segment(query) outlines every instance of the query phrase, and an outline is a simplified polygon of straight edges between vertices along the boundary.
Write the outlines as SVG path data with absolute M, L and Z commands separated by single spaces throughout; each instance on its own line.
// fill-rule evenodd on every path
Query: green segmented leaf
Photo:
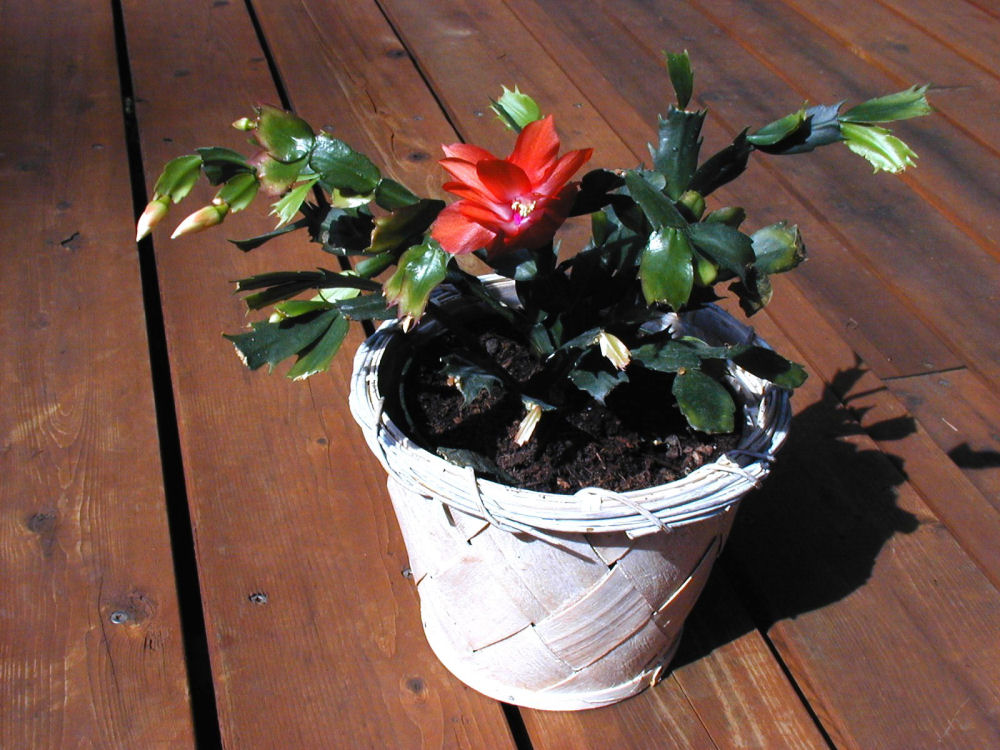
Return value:
M 275 159 L 282 162 L 294 162 L 302 159 L 310 153 L 315 141 L 315 136 L 310 125 L 300 117 L 272 106 L 264 105 L 259 107 L 254 137 L 261 146 Z
M 925 96 L 929 86 L 914 86 L 908 89 L 880 97 L 874 98 L 860 104 L 849 110 L 840 117 L 841 122 L 847 122 L 867 124 L 883 123 L 927 115 L 933 111 Z
M 652 234 L 642 254 L 640 261 L 639 276 L 644 297 L 649 304 L 664 302 L 676 311 L 686 304 L 692 292 L 694 280 L 693 257 L 689 242 L 681 230 L 670 227 L 666 227 Z
M 682 413 L 693 429 L 710 434 L 728 433 L 733 431 L 736 405 L 728 390 L 715 380 L 699 370 L 686 370 L 678 373 L 674 380 L 672 390 Z
M 669 75 L 677 100 L 678 109 L 686 109 L 693 92 L 693 73 L 688 53 L 686 49 L 681 53 L 665 53 Z
M 244 252 L 248 252 L 259 247 L 275 237 L 303 228 L 307 227 L 309 223 L 307 219 L 303 219 L 287 225 L 265 234 L 243 240 L 230 240 L 237 248 Z
M 166 164 L 161 174 L 154 185 L 154 196 L 168 196 L 173 203 L 177 203 L 189 193 L 193 186 L 197 182 L 202 164 L 202 157 L 198 155 L 188 155 L 174 158 Z
M 429 238 L 422 244 L 411 247 L 401 256 L 395 272 L 386 282 L 383 289 L 389 303 L 398 305 L 400 316 L 415 321 L 419 320 L 422 316 L 433 290 L 445 279 L 447 272 L 448 256 L 436 241 Z
M 746 218 L 746 211 L 741 207 L 737 207 L 728 206 L 711 211 L 703 220 L 706 223 L 720 223 L 734 228 L 738 228 Z
M 866 159 L 873 167 L 875 172 L 883 170 L 893 173 L 900 173 L 910 166 L 914 166 L 917 155 L 907 144 L 891 134 L 889 130 L 876 126 L 842 122 L 841 131 L 847 146 L 850 150 Z
M 659 344 L 646 344 L 630 351 L 632 359 L 640 363 L 647 368 L 655 371 L 671 373 L 684 369 L 697 369 L 701 363 L 701 358 L 690 345 L 678 340 L 672 340 Z
M 463 397 L 465 405 L 469 405 L 473 401 L 483 392 L 493 394 L 497 388 L 502 386 L 503 382 L 501 378 L 464 358 L 458 355 L 452 354 L 441 358 L 442 372 L 449 378 L 449 383 L 459 390 Z
M 255 174 L 244 172 L 235 175 L 228 180 L 218 192 L 216 197 L 227 205 L 230 212 L 234 213 L 245 209 L 255 198 L 259 188 L 259 183 Z
M 768 124 L 754 133 L 747 136 L 747 141 L 756 146 L 768 146 L 776 144 L 783 140 L 801 128 L 806 119 L 806 112 L 804 108 Z
M 628 382 L 628 375 L 623 371 L 615 369 L 596 369 L 576 368 L 569 373 L 569 378 L 576 387 L 587 393 L 600 403 L 604 403 L 605 399 L 615 387 Z
M 275 323 L 284 318 L 291 318 L 322 310 L 332 309 L 333 305 L 331 303 L 321 299 L 315 299 L 311 300 L 289 300 L 278 303 L 274 305 L 274 314 L 270 320 Z
M 687 223 L 674 204 L 665 194 L 658 189 L 643 175 L 633 170 L 626 173 L 625 182 L 629 193 L 640 207 L 654 229 L 658 230 L 666 227 L 681 228 L 686 227 Z
M 503 85 L 503 93 L 499 99 L 491 102 L 491 108 L 497 115 L 500 120 L 504 125 L 518 133 L 529 123 L 542 119 L 540 107 L 531 97 L 519 91 L 516 85 L 513 92 Z
M 793 269 L 805 259 L 806 254 L 797 225 L 789 226 L 784 220 L 756 231 L 752 236 L 753 251 L 756 258 L 755 264 L 758 269 L 766 274 L 780 273 Z
M 315 177 L 305 181 L 291 190 L 272 206 L 272 214 L 278 217 L 278 228 L 289 223 L 299 210 L 319 178 Z
M 314 148 L 309 159 L 309 164 L 314 171 L 320 175 L 320 185 L 329 192 L 336 190 L 355 195 L 367 195 L 374 192 L 381 179 L 379 169 L 364 155 L 355 151 L 347 144 L 322 132 L 316 139 Z
M 287 377 L 294 380 L 304 379 L 314 374 L 325 371 L 329 368 L 333 358 L 339 350 L 349 330 L 349 320 L 338 314 L 332 321 L 322 337 L 305 352 L 300 357 L 288 372 Z
M 366 251 L 373 254 L 388 252 L 397 254 L 414 241 L 419 241 L 420 236 L 428 229 L 445 205 L 443 201 L 430 199 L 422 199 L 415 203 L 400 208 L 388 215 L 374 219 L 375 227 L 371 235 L 371 245 Z
M 308 161 L 306 157 L 292 162 L 284 162 L 277 160 L 269 155 L 265 154 L 255 162 L 257 174 L 261 182 L 262 187 L 266 193 L 272 196 L 280 196 L 302 177 L 302 172 L 308 168 Z
M 751 237 L 724 223 L 701 222 L 689 225 L 688 234 L 689 241 L 704 255 L 711 259 L 719 266 L 742 278 L 746 276 L 747 269 L 754 261 L 754 254 Z
M 204 147 L 195 149 L 202 160 L 202 167 L 207 178 L 212 185 L 217 185 L 225 182 L 237 173 L 250 171 L 250 167 L 243 155 L 233 150 L 222 147 Z
M 381 293 L 359 296 L 348 300 L 338 301 L 336 305 L 343 315 L 350 319 L 357 320 L 388 320 L 396 317 L 395 307 L 389 306 Z
M 782 388 L 792 390 L 803 384 L 807 378 L 807 374 L 804 368 L 800 365 L 784 358 L 772 350 L 758 346 L 753 346 L 737 356 L 733 357 L 733 362 L 754 375 L 769 381 Z
M 246 365 L 253 370 L 267 364 L 270 368 L 287 358 L 300 353 L 319 339 L 340 315 L 337 310 L 331 309 L 312 316 L 308 315 L 286 319 L 279 322 L 263 321 L 253 323 L 251 331 L 237 335 L 224 334 L 224 337 L 232 342 Z
M 387 210 L 395 210 L 418 202 L 419 198 L 401 183 L 388 178 L 381 178 L 375 190 L 375 201 L 378 206 Z
M 707 196 L 715 190 L 740 176 L 747 168 L 749 157 L 754 148 L 748 141 L 745 130 L 736 137 L 732 143 L 709 158 L 696 171 L 689 185 L 689 189 L 695 190 L 703 196 Z
M 702 140 L 700 133 L 707 112 L 689 112 L 670 106 L 666 118 L 659 118 L 659 137 L 658 146 L 649 148 L 656 170 L 666 177 L 668 194 L 676 201 L 687 189 L 696 170 Z
M 842 140 L 840 129 L 839 110 L 842 102 L 832 105 L 817 105 L 804 110 L 805 116 L 800 125 L 775 143 L 768 143 L 769 137 L 752 144 L 763 152 L 780 155 L 788 155 L 809 152 L 816 148 Z

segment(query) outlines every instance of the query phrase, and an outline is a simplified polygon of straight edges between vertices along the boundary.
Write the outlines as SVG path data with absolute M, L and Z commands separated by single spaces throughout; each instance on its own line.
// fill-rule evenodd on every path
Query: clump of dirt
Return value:
M 527 489 L 569 494 L 585 487 L 599 487 L 619 492 L 663 484 L 678 479 L 736 446 L 739 435 L 708 435 L 693 431 L 670 399 L 671 376 L 632 366 L 628 371 L 630 381 L 613 390 L 603 406 L 570 385 L 559 395 L 564 404 L 558 412 L 545 412 L 531 440 L 521 447 L 513 439 L 525 411 L 519 395 L 513 389 L 500 387 L 479 393 L 469 404 L 441 368 L 441 357 L 451 351 L 444 336 L 419 350 L 402 388 L 413 439 L 452 461 L 474 465 L 478 473 Z M 492 331 L 479 336 L 480 346 L 514 379 L 523 384 L 537 372 L 537 362 L 516 342 Z

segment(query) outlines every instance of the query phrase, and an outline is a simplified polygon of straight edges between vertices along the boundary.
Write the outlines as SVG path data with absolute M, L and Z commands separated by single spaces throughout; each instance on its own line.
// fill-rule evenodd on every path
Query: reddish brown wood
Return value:
M 814 258 L 796 274 L 796 283 L 807 282 L 810 296 L 829 299 L 831 318 L 841 325 L 867 327 L 883 356 L 869 360 L 881 375 L 921 373 L 950 366 L 955 357 L 995 376 L 999 335 L 990 328 L 995 318 L 987 311 L 1000 281 L 995 260 L 939 212 L 928 210 L 926 201 L 900 180 L 884 175 L 872 179 L 865 163 L 830 149 L 807 156 L 780 160 L 760 158 L 754 179 L 741 182 L 732 192 L 751 207 L 770 202 L 773 210 L 753 212 L 758 222 L 774 220 L 789 214 L 785 203 L 770 199 L 775 193 L 756 183 L 762 172 L 770 173 L 804 209 L 794 215 L 802 226 Z M 747 122 L 763 123 L 801 104 L 802 96 L 818 102 L 837 95 L 827 90 L 794 92 L 795 81 L 767 66 L 760 43 L 749 52 L 738 45 L 746 24 L 721 27 L 689 6 L 680 6 L 669 14 L 658 14 L 638 3 L 626 10 L 619 4 L 608 12 L 619 19 L 631 39 L 642 44 L 650 61 L 656 59 L 664 42 L 700 25 L 707 31 L 687 45 L 711 87 L 698 102 L 710 105 L 713 119 L 735 133 Z M 833 67 L 856 97 L 899 87 L 895 80 L 863 85 L 851 78 L 849 64 Z M 946 154 L 942 161 L 951 166 L 952 179 L 990 179 L 981 170 L 959 169 Z M 837 244 L 817 247 L 812 239 L 817 225 L 832 234 Z M 660 81 L 660 91 L 670 90 L 664 74 L 653 67 L 646 81 Z M 658 108 L 648 95 L 636 106 L 649 118 Z M 803 38 L 806 29 L 784 29 L 781 38 Z M 790 71 L 808 67 L 804 58 L 786 62 Z M 982 152 L 968 161 L 979 163 L 988 155 Z M 781 60 L 786 44 L 773 54 Z M 837 58 L 831 54 L 826 72 Z M 959 133 L 951 137 L 960 141 L 966 137 Z M 865 277 L 878 281 L 873 288 Z M 930 334 L 921 337 L 914 327 Z M 725 47 L 725 55 L 712 50 Z M 942 127 L 932 122 L 926 128 Z
M 899 383 L 917 383 L 943 375 L 930 375 L 882 382 L 860 362 L 847 345 L 836 337 L 836 333 L 808 304 L 799 291 L 790 285 L 781 285 L 777 296 L 765 313 L 756 319 L 757 330 L 769 341 L 780 347 L 784 341 L 795 342 L 809 371 L 828 382 L 833 393 L 847 405 L 854 419 L 877 442 L 884 453 L 905 472 L 908 481 L 995 585 L 1000 587 L 1000 549 L 994 541 L 1000 537 L 1000 514 L 988 496 L 978 490 L 945 453 L 943 445 L 931 437 L 929 428 L 952 412 L 951 405 L 938 401 L 938 409 L 908 410 Z M 959 377 L 963 392 L 976 393 L 974 379 Z M 990 414 L 991 400 L 983 396 L 980 385 L 981 406 Z M 973 423 L 972 417 L 954 417 L 963 426 Z
M 406 557 L 384 488 L 384 474 L 368 452 L 346 410 L 346 386 L 351 354 L 339 358 L 331 375 L 301 384 L 244 370 L 217 332 L 221 326 L 236 330 L 246 321 L 239 302 L 227 296 L 228 281 L 265 269 L 306 267 L 331 261 L 299 238 L 244 256 L 226 245 L 220 232 L 167 244 L 164 231 L 156 241 L 171 356 L 176 368 L 175 393 L 205 602 L 223 739 L 234 746 L 359 747 L 505 747 L 511 738 L 500 706 L 468 690 L 442 668 L 424 643 L 414 591 L 405 575 Z M 144 51 L 134 70 L 147 169 L 208 140 L 239 146 L 239 134 L 212 136 L 211 124 L 224 125 L 248 109 L 248 103 L 277 98 L 243 5 L 213 5 L 209 12 L 178 5 L 165 18 L 162 9 L 135 2 L 125 8 L 130 40 Z M 228 236 L 264 232 L 271 222 L 234 217 Z M 351 130 L 362 130 L 351 111 L 333 112 Z M 351 101 L 365 103 L 360 81 L 347 91 Z M 178 31 L 173 39 L 162 38 L 163 24 Z M 356 334 L 344 347 L 348 353 L 359 340 Z
M 856 98 L 931 79 L 939 115 L 898 127 L 922 156 L 917 172 L 872 181 L 864 165 L 824 154 L 771 166 L 765 161 L 719 200 L 744 204 L 759 224 L 788 216 L 801 223 L 813 257 L 797 276 L 777 280 L 775 301 L 756 321 L 761 334 L 806 363 L 813 377 L 797 397 L 793 440 L 768 485 L 744 504 L 730 549 L 691 619 L 674 671 L 660 686 L 621 706 L 583 714 L 522 713 L 533 747 L 823 747 L 814 716 L 838 747 L 989 747 L 999 744 L 1000 517 L 997 475 L 1000 356 L 996 326 L 998 150 L 994 118 L 997 12 L 982 3 L 883 0 L 849 7 L 806 0 L 583 3 L 542 0 L 350 3 L 266 1 L 252 4 L 294 107 L 359 147 L 420 192 L 440 194 L 439 144 L 463 136 L 505 155 L 513 140 L 485 108 L 502 84 L 522 86 L 557 115 L 566 148 L 597 147 L 594 165 L 625 167 L 645 158 L 653 117 L 672 97 L 659 50 L 688 47 L 696 64 L 698 102 L 712 107 L 706 150 L 721 145 L 747 122 L 766 122 L 809 99 Z M 8 3 L 0 9 L 0 92 L 8 112 L 0 131 L 3 257 L 0 333 L 10 355 L 0 362 L 0 548 L 6 605 L 0 605 L 0 746 L 193 746 L 194 741 L 169 546 L 132 222 L 111 15 L 69 0 L 49 9 Z M 292 239 L 244 257 L 221 240 L 270 229 L 270 222 L 237 215 L 221 232 L 169 243 L 160 229 L 155 244 L 222 735 L 227 746 L 510 747 L 514 743 L 500 707 L 460 686 L 427 651 L 395 521 L 385 498 L 382 471 L 367 453 L 345 409 L 346 356 L 329 376 L 298 385 L 242 369 L 217 331 L 238 329 L 246 320 L 226 281 L 255 272 L 320 264 L 314 250 Z M 244 3 L 150 4 L 127 0 L 125 12 L 148 186 L 165 159 L 207 143 L 245 144 L 225 125 L 255 102 L 279 99 Z M 566 235 L 567 250 L 586 234 L 581 226 Z
M 994 630 L 997 612 L 990 600 L 995 590 L 951 536 L 942 530 L 916 493 L 845 411 L 836 407 L 836 396 L 815 379 L 800 396 L 800 429 L 808 433 L 801 445 L 795 444 L 780 479 L 762 493 L 769 498 L 743 527 L 737 557 L 750 578 L 740 585 L 761 586 L 766 611 L 776 624 L 769 631 L 836 740 L 867 746 L 921 745 L 922 739 L 946 731 L 953 742 L 971 744 L 993 738 L 989 708 L 968 716 L 961 728 L 950 721 L 959 709 L 987 705 L 997 686 L 988 667 L 977 670 L 971 687 L 958 677 L 965 668 L 948 657 L 965 637 L 992 652 L 980 634 Z M 554 90 L 552 65 L 518 33 L 500 63 L 490 53 L 502 28 L 510 34 L 511 22 L 495 8 L 478 5 L 474 13 L 433 16 L 435 22 L 410 32 L 406 39 L 446 101 L 466 101 L 469 83 L 455 83 L 455 94 L 447 94 L 442 76 L 449 60 L 466 56 L 477 71 L 494 70 L 495 78 L 511 67 L 528 78 L 517 81 L 532 92 Z M 935 617 L 930 613 L 949 610 L 957 601 L 981 603 L 950 623 L 946 632 L 919 630 L 908 612 L 920 612 L 917 622 Z M 620 20 L 637 37 L 658 20 L 637 6 L 634 14 Z M 565 27 L 565 3 L 551 13 L 553 32 L 537 36 L 551 46 Z M 390 15 L 402 29 L 417 28 L 406 8 L 387 3 Z M 581 90 L 588 90 L 589 71 L 572 61 L 564 66 Z M 860 661 L 886 685 L 883 695 L 871 696 L 873 686 L 856 666 Z M 916 644 L 903 660 L 887 645 L 898 643 L 897 631 Z M 947 591 L 925 571 L 945 569 L 954 589 Z M 706 47 L 707 59 L 724 59 L 730 49 L 724 40 L 716 40 L 714 54 Z M 462 119 L 459 111 L 454 119 L 478 141 L 479 128 L 473 118 Z M 928 683 L 946 685 L 944 699 L 916 686 Z M 613 50 L 635 49 L 628 36 L 619 36 Z M 874 701 L 879 707 L 874 720 L 864 703 Z M 604 111 L 609 121 L 618 121 L 621 111 Z M 656 70 L 654 54 L 645 56 L 649 70 Z M 455 39 L 471 39 L 476 46 L 459 46 Z M 888 328 L 879 345 L 892 345 Z M 608 50 L 605 62 L 613 70 L 614 55 Z M 686 26 L 688 34 L 698 39 L 697 27 Z M 878 308 L 871 304 L 869 312 L 874 321 Z M 845 265 L 856 276 L 857 264 Z M 599 98 L 589 100 L 600 111 Z
M 440 144 L 454 142 L 457 137 L 397 36 L 374 3 L 332 3 L 303 1 L 297 3 L 259 2 L 257 13 L 293 108 L 309 121 L 325 127 L 374 159 L 381 169 L 423 196 L 445 197 L 436 160 L 441 157 Z M 301 53 L 303 46 L 310 50 L 308 57 Z
M 750 637 L 685 672 L 684 683 L 677 677 L 615 711 L 564 717 L 529 711 L 525 719 L 535 747 L 560 747 L 570 736 L 582 747 L 616 746 L 641 748 L 651 734 L 683 735 L 692 747 L 716 741 L 720 746 L 737 746 L 742 739 L 756 736 L 816 746 L 819 735 L 761 640 Z M 497 146 L 498 125 L 469 110 L 476 93 L 505 80 L 537 95 L 559 119 L 567 141 L 582 131 L 590 138 L 566 144 L 568 148 L 594 144 L 602 164 L 630 164 L 637 158 L 628 147 L 592 114 L 591 105 L 599 109 L 605 102 L 585 100 L 583 82 L 578 90 L 566 79 L 555 60 L 549 59 L 527 30 L 518 30 L 518 18 L 496 3 L 478 3 L 473 7 L 456 5 L 450 9 L 415 8 L 404 3 L 384 3 L 387 12 L 428 77 L 436 83 L 438 93 L 466 138 L 502 151 L 504 146 Z M 755 675 L 774 687 L 770 692 L 773 703 L 761 702 L 752 710 L 735 706 L 730 685 L 718 679 L 719 673 L 750 683 Z M 710 741 L 695 724 L 681 724 L 680 706 L 691 703 L 694 712 L 718 719 L 727 712 L 741 714 L 746 722 L 737 730 L 716 721 L 707 726 Z M 448 77 L 448 66 L 453 59 L 463 59 L 476 76 Z M 495 56 L 491 51 L 502 46 L 509 50 L 506 55 Z M 685 684 L 696 700 L 685 694 Z
M 519 15 L 553 27 L 546 37 L 567 71 L 598 100 L 609 102 L 605 113 L 632 146 L 636 159 L 648 158 L 643 145 L 652 138 L 652 122 L 671 100 L 671 86 L 659 52 L 680 35 L 682 29 L 703 30 L 684 42 L 696 65 L 698 104 L 710 107 L 704 154 L 721 147 L 749 122 L 763 123 L 800 104 L 782 82 L 747 81 L 760 73 L 749 61 L 720 70 L 707 67 L 738 54 L 739 50 L 703 18 L 685 7 L 673 8 L 668 15 L 639 5 L 628 14 L 616 6 L 603 13 L 579 4 L 521 2 L 516 5 Z M 711 205 L 744 205 L 752 217 L 754 227 L 791 217 L 800 224 L 810 252 L 810 262 L 798 270 L 792 282 L 806 290 L 809 296 L 880 375 L 892 375 L 960 365 L 954 353 L 942 342 L 936 329 L 915 318 L 906 303 L 895 297 L 892 286 L 869 265 L 845 260 L 849 250 L 842 230 L 826 221 L 815 205 L 761 157 L 753 160 L 750 173 L 733 186 L 711 198 Z M 589 40 L 584 54 L 572 40 L 582 37 Z M 619 64 L 622 49 L 630 49 L 629 65 Z M 760 103 L 779 99 L 769 111 L 760 111 Z M 809 162 L 819 154 L 799 158 Z M 728 103 L 740 101 L 739 109 Z M 776 165 L 787 166 L 791 159 Z
M 852 14 L 829 13 L 829 8 L 807 2 L 793 4 L 793 11 L 785 3 L 767 0 L 747 3 L 695 3 L 696 9 L 729 34 L 734 45 L 739 45 L 808 101 L 861 100 L 876 91 L 898 90 L 917 83 L 931 83 L 936 117 L 892 126 L 921 156 L 919 167 L 900 178 L 920 194 L 921 199 L 948 217 L 983 252 L 998 258 L 1000 246 L 982 221 L 982 205 L 998 199 L 1000 184 L 981 168 L 984 152 L 996 154 L 1000 141 L 987 123 L 992 115 L 987 104 L 1000 93 L 996 78 L 964 60 L 958 52 L 942 47 L 929 36 L 872 2 Z M 787 42 L 762 56 L 761 43 L 778 35 Z M 905 58 L 906 65 L 893 65 L 892 58 Z M 872 34 L 873 29 L 892 29 Z
M 0 190 L 5 200 L 0 218 L 0 338 L 5 344 L 0 366 L 0 578 L 0 745 L 6 748 L 53 747 L 193 747 L 194 741 L 157 437 L 132 208 L 110 8 L 66 1 L 57 7 L 10 1 L 0 9 L 0 97 L 6 110 L 0 132 Z
M 996 391 L 967 371 L 959 370 L 891 381 L 890 387 L 900 398 L 906 409 L 918 419 L 937 445 L 949 455 L 973 485 L 1000 511 L 1000 434 L 997 427 L 1000 422 L 1000 400 Z
M 819 730 L 768 647 L 765 637 L 746 614 L 744 604 L 733 589 L 725 558 L 699 600 L 686 627 L 685 640 L 676 660 L 672 678 L 676 681 L 718 748 L 821 748 L 827 745 Z
M 927 37 L 940 43 L 953 55 L 964 59 L 990 73 L 994 73 L 1000 66 L 1000 57 L 997 53 L 995 42 L 1000 13 L 994 5 L 974 0 L 952 4 L 937 3 L 932 1 L 901 2 L 897 0 L 883 0 L 882 5 L 893 12 L 896 18 L 891 15 L 886 18 L 886 23 L 903 26 L 902 33 L 912 34 L 910 27 L 914 27 L 920 32 L 916 36 L 920 46 L 912 51 L 906 47 L 895 50 L 899 53 L 909 53 L 918 56 L 942 54 L 939 50 L 927 44 Z M 900 25 L 900 18 L 906 21 Z

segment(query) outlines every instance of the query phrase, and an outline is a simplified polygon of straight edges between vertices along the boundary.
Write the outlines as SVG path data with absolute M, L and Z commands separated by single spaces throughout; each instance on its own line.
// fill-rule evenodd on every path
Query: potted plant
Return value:
M 474 688 L 501 700 L 539 708 L 576 710 L 616 702 L 655 682 L 674 653 L 683 623 L 725 541 L 741 496 L 763 480 L 789 429 L 789 392 L 805 380 L 804 369 L 772 350 L 750 328 L 713 305 L 724 285 L 748 317 L 765 307 L 772 295 L 771 276 L 794 269 L 806 256 L 798 230 L 786 221 L 744 232 L 745 212 L 737 206 L 709 206 L 710 194 L 744 172 L 751 154 L 791 155 L 841 141 L 880 170 L 901 171 L 916 155 L 881 125 L 930 112 L 924 86 L 873 99 L 842 112 L 841 105 L 804 107 L 753 132 L 746 129 L 721 151 L 702 161 L 700 132 L 707 113 L 687 109 L 694 79 L 687 53 L 666 55 L 677 101 L 660 120 L 649 167 L 591 171 L 574 181 L 592 150 L 561 151 L 553 120 L 527 95 L 505 89 L 492 108 L 517 137 L 506 159 L 461 142 L 444 147 L 452 204 L 415 195 L 350 146 L 286 111 L 263 105 L 233 125 L 250 133 L 257 150 L 250 158 L 224 147 L 203 148 L 167 163 L 137 229 L 142 239 L 203 175 L 219 189 L 214 201 L 184 219 L 173 237 L 214 226 L 261 195 L 272 197 L 278 227 L 269 234 L 234 243 L 246 252 L 290 231 L 305 230 L 338 267 L 262 274 L 236 282 L 250 310 L 272 309 L 269 317 L 228 338 L 251 369 L 295 358 L 286 374 L 298 380 L 328 369 L 353 321 L 382 322 L 356 354 L 350 407 L 373 451 L 388 471 L 390 493 L 408 550 L 428 641 L 445 665 Z M 559 254 L 557 232 L 571 217 L 590 217 L 590 240 L 572 254 Z M 474 256 L 493 273 L 477 276 L 466 261 Z

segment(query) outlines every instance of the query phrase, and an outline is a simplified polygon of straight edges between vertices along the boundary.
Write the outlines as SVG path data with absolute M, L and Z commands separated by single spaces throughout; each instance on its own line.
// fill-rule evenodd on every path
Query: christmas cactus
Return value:
M 284 271 L 253 276 L 236 283 L 250 311 L 270 309 L 270 314 L 243 333 L 227 336 L 251 369 L 294 359 L 286 374 L 298 380 L 328 369 L 353 322 L 399 318 L 405 331 L 431 317 L 455 333 L 455 346 L 439 365 L 450 382 L 470 401 L 483 391 L 514 389 L 525 407 L 514 441 L 527 444 L 546 413 L 562 409 L 568 391 L 602 402 L 640 369 L 664 375 L 663 408 L 677 408 L 696 432 L 725 434 L 736 429 L 736 405 L 724 378 L 729 362 L 789 390 L 807 377 L 802 367 L 769 349 L 748 342 L 719 346 L 676 332 L 669 317 L 713 302 L 725 288 L 751 316 L 772 298 L 771 276 L 794 269 L 806 256 L 798 228 L 784 221 L 747 232 L 742 207 L 709 205 L 712 193 L 744 172 L 751 154 L 791 155 L 840 142 L 881 170 L 898 172 L 913 164 L 914 153 L 882 125 L 929 113 L 924 86 L 873 99 L 842 112 L 841 104 L 805 107 L 752 132 L 745 130 L 720 152 L 703 159 L 701 131 L 707 112 L 688 109 L 694 79 L 687 53 L 666 55 L 677 101 L 660 120 L 648 167 L 618 170 L 596 169 L 573 181 L 591 155 L 590 148 L 561 153 L 555 124 L 528 95 L 505 89 L 492 106 L 502 122 L 518 134 L 508 157 L 501 158 L 468 143 L 445 146 L 441 165 L 451 178 L 442 187 L 458 199 L 450 204 L 416 195 L 342 141 L 277 108 L 263 105 L 233 125 L 250 133 L 257 152 L 248 157 L 224 147 L 202 148 L 167 164 L 138 223 L 138 238 L 145 236 L 203 175 L 220 189 L 211 203 L 184 219 L 172 236 L 207 229 L 266 195 L 279 224 L 272 233 L 234 243 L 246 252 L 281 234 L 304 229 L 323 252 L 338 257 L 333 270 Z M 443 284 L 474 299 L 537 359 L 533 375 L 525 382 L 516 380 L 489 357 L 465 325 L 435 304 L 434 290 Z M 515 281 L 518 304 L 505 304 L 457 260 L 473 253 L 497 273 Z M 591 235 L 586 245 L 561 259 L 555 237 L 567 217 L 590 215 Z

